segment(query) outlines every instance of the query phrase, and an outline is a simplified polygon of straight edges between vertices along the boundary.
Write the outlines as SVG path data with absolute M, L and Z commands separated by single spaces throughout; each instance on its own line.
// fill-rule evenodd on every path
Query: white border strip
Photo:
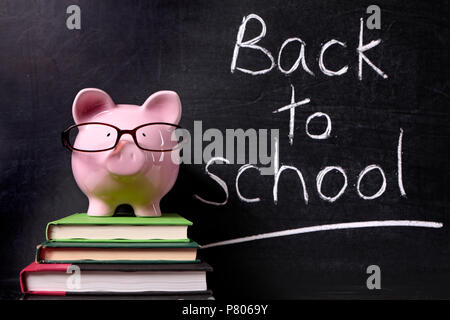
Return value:
M 253 241 L 270 238 L 287 236 L 291 235 L 308 233 L 333 230 L 344 229 L 366 228 L 373 227 L 413 227 L 436 228 L 443 228 L 443 223 L 439 222 L 408 220 L 385 220 L 383 221 L 372 221 L 356 222 L 344 223 L 330 224 L 298 228 L 255 235 L 212 243 L 201 246 L 201 249 L 234 244 L 239 243 Z

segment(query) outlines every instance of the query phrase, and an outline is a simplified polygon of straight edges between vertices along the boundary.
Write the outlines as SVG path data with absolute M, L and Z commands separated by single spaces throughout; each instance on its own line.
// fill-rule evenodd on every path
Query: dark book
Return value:
M 162 294 L 154 295 L 142 295 L 126 294 L 128 295 L 120 294 L 89 294 L 69 293 L 63 296 L 59 296 L 30 294 L 24 294 L 21 300 L 215 300 L 212 294 L 212 291 L 208 290 L 203 292 L 193 293 Z

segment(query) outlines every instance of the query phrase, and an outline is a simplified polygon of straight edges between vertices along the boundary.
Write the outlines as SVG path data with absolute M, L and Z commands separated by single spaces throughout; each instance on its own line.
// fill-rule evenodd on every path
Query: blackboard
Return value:
M 274 175 L 260 175 L 254 168 L 241 172 L 238 189 L 245 198 L 260 198 L 259 202 L 243 202 L 236 193 L 235 181 L 242 164 L 211 164 L 208 169 L 226 183 L 229 193 L 226 205 L 211 205 L 198 200 L 194 195 L 216 202 L 225 202 L 224 189 L 205 172 L 206 164 L 183 164 L 175 186 L 161 203 L 162 211 L 177 212 L 194 222 L 188 235 L 202 245 L 243 237 L 250 241 L 202 248 L 199 255 L 215 269 L 207 280 L 216 298 L 410 298 L 449 297 L 450 261 L 448 148 L 450 143 L 448 75 L 449 5 L 443 1 L 377 1 L 381 14 L 380 30 L 367 27 L 369 1 L 61 1 L 3 1 L 0 6 L 0 93 L 1 98 L 0 137 L 1 266 L 0 271 L 4 290 L 3 296 L 13 296 L 18 287 L 18 272 L 34 258 L 35 246 L 43 240 L 47 222 L 87 209 L 87 200 L 76 185 L 71 172 L 70 153 L 60 145 L 60 132 L 72 124 L 71 104 L 77 92 L 86 87 L 102 88 L 118 103 L 142 104 L 151 93 L 164 89 L 177 91 L 183 104 L 182 126 L 193 133 L 195 121 L 201 121 L 203 129 L 279 129 L 279 165 L 296 167 L 303 176 L 308 196 L 306 204 L 301 182 L 295 170 L 285 170 L 279 179 L 276 205 L 273 196 Z M 239 31 L 244 19 L 254 14 L 264 22 L 267 33 L 257 44 L 271 53 L 277 66 L 265 74 L 252 75 L 233 68 L 233 58 Z M 421 221 L 433 224 L 427 226 L 385 226 L 329 230 L 273 237 L 257 240 L 244 237 L 292 229 L 369 221 Z M 319 172 L 327 166 L 341 166 L 347 177 L 347 189 L 334 203 L 321 198 L 316 185 Z M 385 174 L 386 188 L 377 199 L 363 199 L 358 193 L 358 176 L 366 167 L 376 164 Z M 305 58 L 291 74 L 280 72 L 277 59 L 283 42 L 297 37 L 305 43 Z M 241 47 L 234 67 L 258 71 L 270 67 L 270 59 L 261 50 Z M 312 139 L 305 130 L 307 119 L 317 111 L 329 115 L 332 127 L 328 139 Z M 375 195 L 384 183 L 380 171 L 376 168 L 364 175 L 359 189 L 363 195 Z M 333 169 L 323 177 L 321 192 L 326 196 L 337 195 L 344 182 L 343 175 Z M 294 64 L 299 54 L 300 41 L 294 40 L 285 45 L 280 59 L 285 71 Z M 358 47 L 362 29 L 364 44 L 381 39 L 366 55 L 388 78 L 377 72 L 363 59 L 360 80 Z M 293 88 L 296 102 L 309 98 L 309 102 L 295 108 L 292 146 L 288 138 L 290 111 L 273 112 L 291 103 Z M 68 29 L 66 8 L 75 3 L 81 10 L 81 29 Z M 348 65 L 345 74 L 329 76 L 320 69 L 320 51 L 332 38 L 341 41 L 329 47 L 323 57 L 326 68 L 336 71 Z M 377 265 L 381 273 L 381 289 L 369 290 L 367 267 Z M 310 119 L 308 130 L 310 135 L 319 135 L 326 130 L 326 117 Z M 256 37 L 262 30 L 261 20 L 250 19 L 242 41 Z M 314 75 L 304 70 L 303 61 Z

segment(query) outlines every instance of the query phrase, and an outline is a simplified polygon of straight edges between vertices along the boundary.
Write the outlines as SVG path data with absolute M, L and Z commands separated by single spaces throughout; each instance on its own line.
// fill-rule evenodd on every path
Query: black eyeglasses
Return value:
M 113 125 L 99 122 L 88 122 L 70 126 L 61 134 L 63 146 L 72 151 L 91 152 L 100 152 L 114 149 L 117 145 L 122 135 L 129 134 L 132 136 L 135 143 L 140 149 L 148 151 L 161 152 L 171 151 L 179 147 L 180 143 L 176 130 L 182 128 L 178 125 L 162 122 L 148 123 L 141 125 L 131 130 L 123 130 Z

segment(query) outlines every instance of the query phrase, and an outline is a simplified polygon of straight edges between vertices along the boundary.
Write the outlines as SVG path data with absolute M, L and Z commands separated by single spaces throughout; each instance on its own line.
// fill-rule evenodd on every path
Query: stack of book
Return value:
M 164 214 L 159 217 L 138 217 L 130 216 L 94 217 L 81 212 L 47 224 L 46 236 L 47 240 L 37 247 L 35 262 L 24 268 L 20 274 L 20 282 L 25 298 L 37 299 L 59 297 L 91 299 L 95 298 L 154 299 L 213 299 L 211 291 L 207 289 L 206 273 L 212 270 L 210 266 L 197 258 L 198 243 L 188 239 L 187 232 L 192 222 L 176 214 Z

